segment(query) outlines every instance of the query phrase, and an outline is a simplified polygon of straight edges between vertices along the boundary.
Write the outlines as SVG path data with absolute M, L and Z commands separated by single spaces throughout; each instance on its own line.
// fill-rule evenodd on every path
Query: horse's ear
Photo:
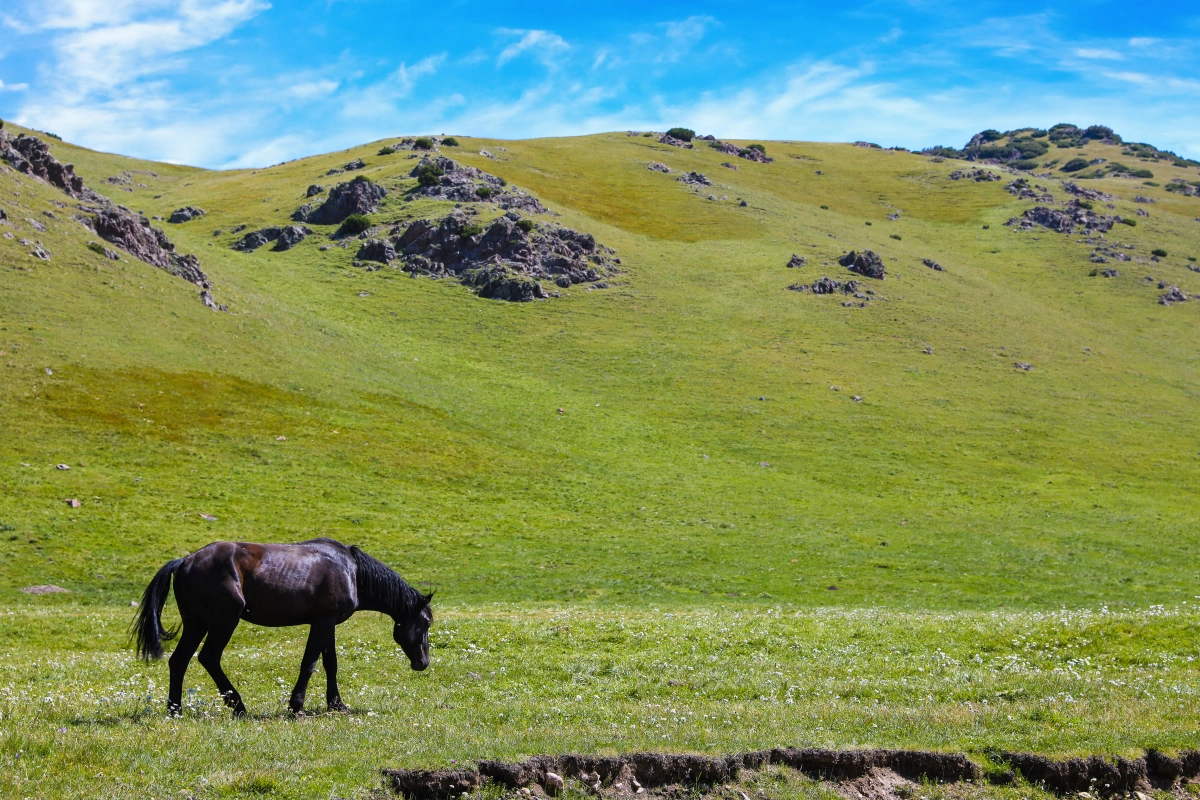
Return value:
M 423 595 L 424 599 L 424 606 L 429 606 L 430 605 L 435 592 L 431 591 L 429 594 Z

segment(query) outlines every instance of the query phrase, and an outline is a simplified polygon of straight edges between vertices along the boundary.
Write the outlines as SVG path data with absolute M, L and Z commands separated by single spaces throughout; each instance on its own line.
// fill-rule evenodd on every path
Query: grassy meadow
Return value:
M 372 219 L 382 224 L 447 214 L 452 203 L 407 200 L 409 154 L 375 155 L 385 141 L 263 169 L 219 172 L 144 162 L 51 141 L 53 152 L 114 201 L 162 218 L 185 204 L 208 210 L 199 220 L 163 227 L 181 252 L 196 252 L 228 314 L 204 309 L 194 286 L 126 256 L 116 263 L 92 252 L 68 196 L 13 171 L 0 176 L 11 239 L 0 239 L 0 757 L 5 796 L 350 796 L 378 787 L 377 768 L 571 750 L 689 749 L 706 752 L 807 743 L 1114 753 L 1200 745 L 1195 708 L 1200 446 L 1198 302 L 1159 306 L 1160 280 L 1200 294 L 1200 199 L 1164 191 L 1171 177 L 1200 180 L 1196 169 L 1151 162 L 1154 181 L 1113 176 L 1084 183 L 1116 196 L 1113 213 L 1138 219 L 1106 236 L 1129 247 L 1118 278 L 1096 277 L 1084 237 L 1005 227 L 1027 207 L 996 182 L 950 181 L 963 162 L 840 144 L 765 141 L 771 165 L 618 133 L 566 139 L 502 141 L 465 138 L 444 153 L 538 195 L 562 223 L 617 249 L 623 271 L 606 290 L 575 287 L 548 301 L 514 305 L 479 299 L 457 283 L 353 267 L 354 248 L 329 247 L 328 226 L 289 252 L 232 252 L 232 226 L 284 224 L 310 185 L 349 179 L 324 173 L 358 157 L 391 193 Z M 320 535 L 359 544 L 419 586 L 437 588 L 434 668 L 418 676 L 398 661 L 382 620 L 357 617 L 341 631 L 343 692 L 354 713 L 289 721 L 280 700 L 294 678 L 304 632 L 239 628 L 225 659 L 252 712 L 248 723 L 230 722 L 198 664 L 187 675 L 193 699 L 183 720 L 162 719 L 167 665 L 136 663 L 123 637 L 135 599 L 160 564 L 214 540 L 296 541 Z M 866 247 L 882 254 L 889 272 L 866 309 L 785 287 L 846 274 L 836 257 Z M 698 193 L 645 164 L 704 172 L 716 184 Z M 1053 156 L 1123 159 L 1119 147 L 1092 143 Z M 47 582 L 70 593 L 29 597 L 19 588 Z M 32 259 L 21 237 L 42 241 L 52 260 Z M 1063 201 L 1059 172 L 1039 182 Z

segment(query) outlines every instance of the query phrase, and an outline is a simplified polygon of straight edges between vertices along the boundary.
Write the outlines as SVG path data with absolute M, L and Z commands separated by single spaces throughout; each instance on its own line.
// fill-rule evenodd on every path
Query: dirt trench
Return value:
M 1200 750 L 1183 751 L 1176 759 L 1153 749 L 1137 759 L 1092 757 L 1057 760 L 1029 753 L 991 752 L 987 758 L 1001 767 L 985 770 L 963 754 L 900 750 L 832 750 L 812 748 L 778 748 L 717 757 L 686 754 L 638 753 L 620 756 L 548 755 L 531 757 L 519 762 L 479 761 L 476 769 L 438 770 L 385 769 L 382 774 L 392 791 L 411 800 L 447 800 L 474 792 L 489 782 L 524 797 L 556 796 L 573 784 L 599 798 L 670 798 L 699 793 L 737 780 L 743 770 L 756 771 L 770 766 L 788 767 L 813 780 L 829 782 L 848 800 L 891 800 L 913 796 L 918 781 L 946 784 L 971 782 L 1001 785 L 1013 782 L 1019 775 L 1027 782 L 1058 794 L 1085 792 L 1107 797 L 1155 789 L 1175 790 L 1200 775 Z

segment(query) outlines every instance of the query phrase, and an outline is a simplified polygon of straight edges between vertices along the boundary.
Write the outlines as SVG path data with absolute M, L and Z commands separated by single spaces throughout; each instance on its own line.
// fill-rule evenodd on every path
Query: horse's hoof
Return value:
M 233 717 L 236 719 L 242 719 L 247 716 L 247 712 L 245 707 L 240 702 L 233 710 Z
M 341 699 L 335 699 L 328 702 L 328 708 L 330 712 L 343 713 L 348 713 L 349 709 L 348 708 Z
M 167 710 L 167 716 L 173 718 L 182 717 L 182 708 L 180 704 L 168 703 Z

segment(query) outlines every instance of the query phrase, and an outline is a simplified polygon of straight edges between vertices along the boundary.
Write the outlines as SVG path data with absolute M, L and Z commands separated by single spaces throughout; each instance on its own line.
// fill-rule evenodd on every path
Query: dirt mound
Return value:
M 852 251 L 839 258 L 839 264 L 846 267 L 851 271 L 871 279 L 883 280 L 885 276 L 885 269 L 881 256 L 870 250 L 864 250 L 859 253 Z
M 46 584 L 41 585 L 36 585 L 22 588 L 21 591 L 26 594 L 39 595 L 57 593 L 67 593 L 70 591 L 56 585 Z
M 49 147 L 40 138 L 19 134 L 14 140 L 0 130 L 0 156 L 20 172 L 40 178 L 63 191 L 72 197 L 78 199 L 85 197 L 85 188 L 82 178 L 75 174 L 73 165 L 63 165 L 50 154 Z
M 402 256 L 409 271 L 436 277 L 451 276 L 478 290 L 481 296 L 503 299 L 532 299 L 545 296 L 536 280 L 546 278 L 565 288 L 575 284 L 594 283 L 616 271 L 615 251 L 597 243 L 592 235 L 555 225 L 535 225 L 512 210 L 486 227 L 473 224 L 467 214 L 457 210 L 437 223 L 427 220 L 417 220 L 391 241 Z
M 1034 754 L 1018 753 L 1003 753 L 992 757 L 1008 764 L 1031 784 L 1043 784 L 1046 789 L 1062 794 L 1073 792 L 1092 792 L 1103 795 L 1155 789 L 1171 789 L 1179 779 L 1194 779 L 1200 772 L 1200 750 L 1183 751 L 1178 758 L 1173 758 L 1151 748 L 1142 758 L 1130 759 L 1119 757 L 1111 760 L 1098 756 L 1057 760 Z
M 459 202 L 480 203 L 493 203 L 505 209 L 514 209 L 530 213 L 546 214 L 550 213 L 538 200 L 521 191 L 509 188 L 505 180 L 476 168 L 462 165 L 447 157 L 439 155 L 425 158 L 411 171 L 410 177 L 421 178 L 424 173 L 437 181 L 433 184 L 421 186 L 413 192 L 414 196 Z
M 314 210 L 301 214 L 303 208 L 293 215 L 293 220 L 315 224 L 328 225 L 339 224 L 352 214 L 368 214 L 374 212 L 383 198 L 387 197 L 387 190 L 363 176 L 359 176 L 350 182 L 338 184 L 331 190 L 325 202 Z

